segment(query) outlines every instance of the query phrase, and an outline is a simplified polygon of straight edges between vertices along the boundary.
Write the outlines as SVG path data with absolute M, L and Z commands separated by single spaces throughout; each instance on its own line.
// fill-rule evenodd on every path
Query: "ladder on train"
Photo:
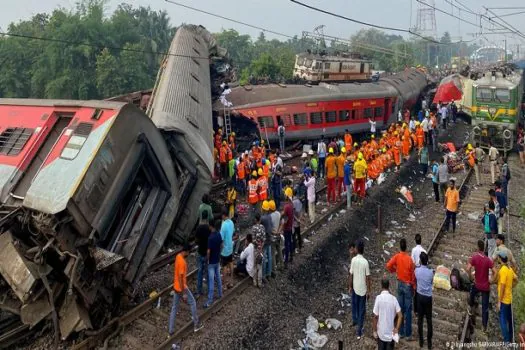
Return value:
M 231 114 L 230 109 L 228 109 L 224 108 L 224 129 L 226 136 L 227 141 L 232 131 L 231 128 Z

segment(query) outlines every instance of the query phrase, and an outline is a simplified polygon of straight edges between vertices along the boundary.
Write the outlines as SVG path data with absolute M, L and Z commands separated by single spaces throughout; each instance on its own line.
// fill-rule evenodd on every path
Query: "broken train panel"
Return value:
M 147 113 L 164 135 L 174 161 L 177 174 L 181 179 L 181 202 L 185 205 L 177 215 L 173 232 L 175 239 L 181 242 L 186 241 L 196 222 L 198 209 L 203 195 L 210 192 L 213 168 L 213 145 L 212 140 L 213 132 L 210 63 L 222 61 L 224 53 L 217 45 L 212 35 L 202 26 L 184 25 L 178 28 L 166 58 L 159 73 L 149 104 Z
M 108 318 L 122 291 L 129 290 L 141 276 L 164 242 L 179 208 L 179 181 L 162 135 L 148 117 L 135 106 L 115 102 L 0 99 L 0 296 L 0 311 L 19 316 L 21 321 L 32 326 L 47 318 L 51 319 L 57 316 L 61 337 L 65 338 L 73 332 L 100 325 Z

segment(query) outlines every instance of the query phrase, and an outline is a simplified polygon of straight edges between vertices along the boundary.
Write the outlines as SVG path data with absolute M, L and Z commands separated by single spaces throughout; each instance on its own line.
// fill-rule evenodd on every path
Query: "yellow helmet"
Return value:
M 332 154 L 334 153 L 334 149 L 331 147 L 330 147 L 328 152 Z
M 355 141 L 353 146 L 355 147 L 358 147 L 358 143 L 356 142 Z
M 263 170 L 260 168 L 259 167 L 257 172 L 259 176 L 262 176 L 263 174 Z
M 468 150 L 472 150 L 473 148 L 472 144 L 468 144 L 467 148 Z
M 218 130 L 219 133 L 222 133 L 222 129 L 220 127 Z
M 403 123 L 402 126 L 404 128 L 407 126 L 406 123 Z
M 420 126 L 421 123 L 418 121 L 414 124 L 416 124 L 416 126 Z
M 274 200 L 270 200 L 269 203 L 269 208 L 271 211 L 275 211 L 276 209 L 276 204 Z
M 235 132 L 232 132 L 231 135 L 235 137 L 236 136 Z
M 270 209 L 270 206 L 269 201 L 265 200 L 264 200 L 262 204 L 262 210 L 267 211 L 271 210 Z
M 252 173 L 253 178 L 254 177 L 257 177 L 257 171 L 254 170 Z
M 287 188 L 286 188 L 284 192 L 286 197 L 291 198 L 293 197 L 293 190 L 289 187 Z
M 346 148 L 344 147 L 341 148 L 341 153 L 346 153 Z
M 375 135 L 373 133 L 371 136 L 372 139 L 375 139 Z
M 223 145 L 227 145 L 227 142 L 225 141 L 222 142 Z
M 262 140 L 261 138 L 261 145 L 263 145 L 265 143 L 263 138 Z
M 399 134 L 398 131 L 395 131 L 394 134 L 396 136 L 400 135 Z
M 364 153 L 360 152 L 358 154 L 358 159 L 361 160 L 363 159 L 363 154 Z
M 384 152 L 382 153 L 386 153 L 387 150 L 386 147 L 383 147 L 382 151 Z

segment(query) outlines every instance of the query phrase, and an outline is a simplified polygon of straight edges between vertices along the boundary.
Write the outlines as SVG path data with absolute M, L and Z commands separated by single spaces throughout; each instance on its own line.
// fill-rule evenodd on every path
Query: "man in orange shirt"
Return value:
M 346 187 L 344 184 L 344 168 L 346 157 L 346 148 L 342 147 L 340 154 L 336 159 L 337 173 L 337 179 L 336 183 L 337 191 L 337 200 L 341 199 L 341 193 L 346 191 Z
M 189 304 L 191 309 L 193 324 L 194 322 L 194 331 L 196 332 L 203 328 L 203 326 L 199 321 L 197 312 L 195 299 L 188 287 L 186 278 L 187 274 L 187 266 L 186 259 L 191 249 L 190 244 L 185 244 L 182 251 L 178 253 L 175 259 L 173 292 L 173 299 L 169 322 L 169 334 L 171 337 L 174 333 L 176 315 L 178 306 L 181 299 Z
M 452 232 L 455 233 L 456 225 L 456 216 L 460 201 L 459 192 L 455 187 L 455 181 L 450 179 L 449 183 L 449 187 L 445 194 L 445 199 L 444 206 L 446 210 L 445 231 L 448 232 L 450 223 L 452 220 Z
M 412 334 L 412 305 L 415 286 L 415 266 L 410 254 L 407 253 L 407 243 L 405 238 L 400 239 L 400 251 L 389 260 L 386 265 L 387 270 L 392 273 L 396 273 L 398 282 L 398 287 L 397 298 L 400 305 L 403 316 L 402 323 L 399 333 L 401 338 L 407 337 L 409 341 L 413 341 Z
M 425 136 L 423 129 L 419 123 L 418 121 L 417 125 L 416 130 L 417 145 L 418 149 L 422 149 L 424 144 Z
M 403 157 L 406 159 L 408 159 L 410 154 L 410 137 L 403 136 L 402 147 Z
M 230 152 L 229 148 L 227 145 L 226 141 L 223 141 L 221 147 L 219 151 L 219 159 L 220 163 L 221 177 L 222 179 L 226 179 L 228 175 L 228 155 Z
M 326 157 L 325 164 L 327 183 L 327 201 L 330 206 L 331 198 L 334 203 L 336 198 L 335 185 L 337 175 L 336 158 L 334 154 L 334 148 L 329 148 L 328 156 Z

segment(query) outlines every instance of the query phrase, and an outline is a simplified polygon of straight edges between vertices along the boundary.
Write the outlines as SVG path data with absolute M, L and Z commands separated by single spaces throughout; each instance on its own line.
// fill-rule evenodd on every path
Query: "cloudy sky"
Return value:
M 290 35 L 301 35 L 302 31 L 311 31 L 320 24 L 326 25 L 325 34 L 348 38 L 350 34 L 363 27 L 362 25 L 339 19 L 301 7 L 287 0 L 172 0 L 194 7 Z M 405 29 L 416 26 L 417 11 L 419 4 L 417 0 L 299 0 L 310 5 L 366 22 Z M 154 9 L 167 11 L 174 25 L 185 23 L 201 24 L 213 31 L 231 28 L 256 37 L 260 31 L 205 14 L 193 11 L 162 0 L 133 0 L 127 2 L 137 6 L 150 6 Z M 1 7 L 0 16 L 0 27 L 5 30 L 9 23 L 29 18 L 38 12 L 50 12 L 59 5 L 67 9 L 74 9 L 76 0 L 17 0 Z M 497 2 L 485 0 L 435 0 L 436 8 L 452 13 L 470 22 L 479 23 L 478 19 L 464 11 L 459 11 L 457 7 L 464 5 L 475 12 L 485 13 L 483 6 L 514 7 L 522 7 L 522 9 L 504 9 L 494 10 L 498 15 L 525 10 L 525 2 L 521 0 L 501 0 Z M 443 32 L 449 31 L 454 41 L 462 37 L 465 41 L 474 38 L 468 33 L 478 33 L 480 29 L 437 11 L 436 16 L 438 35 L 441 36 Z M 525 34 L 525 14 L 505 17 L 504 19 Z M 519 43 L 525 52 L 525 40 L 518 40 L 508 36 L 510 48 Z M 503 35 L 486 35 L 485 38 L 495 43 L 502 43 Z M 109 0 L 108 15 L 122 0 Z M 276 37 L 269 33 L 266 37 Z

